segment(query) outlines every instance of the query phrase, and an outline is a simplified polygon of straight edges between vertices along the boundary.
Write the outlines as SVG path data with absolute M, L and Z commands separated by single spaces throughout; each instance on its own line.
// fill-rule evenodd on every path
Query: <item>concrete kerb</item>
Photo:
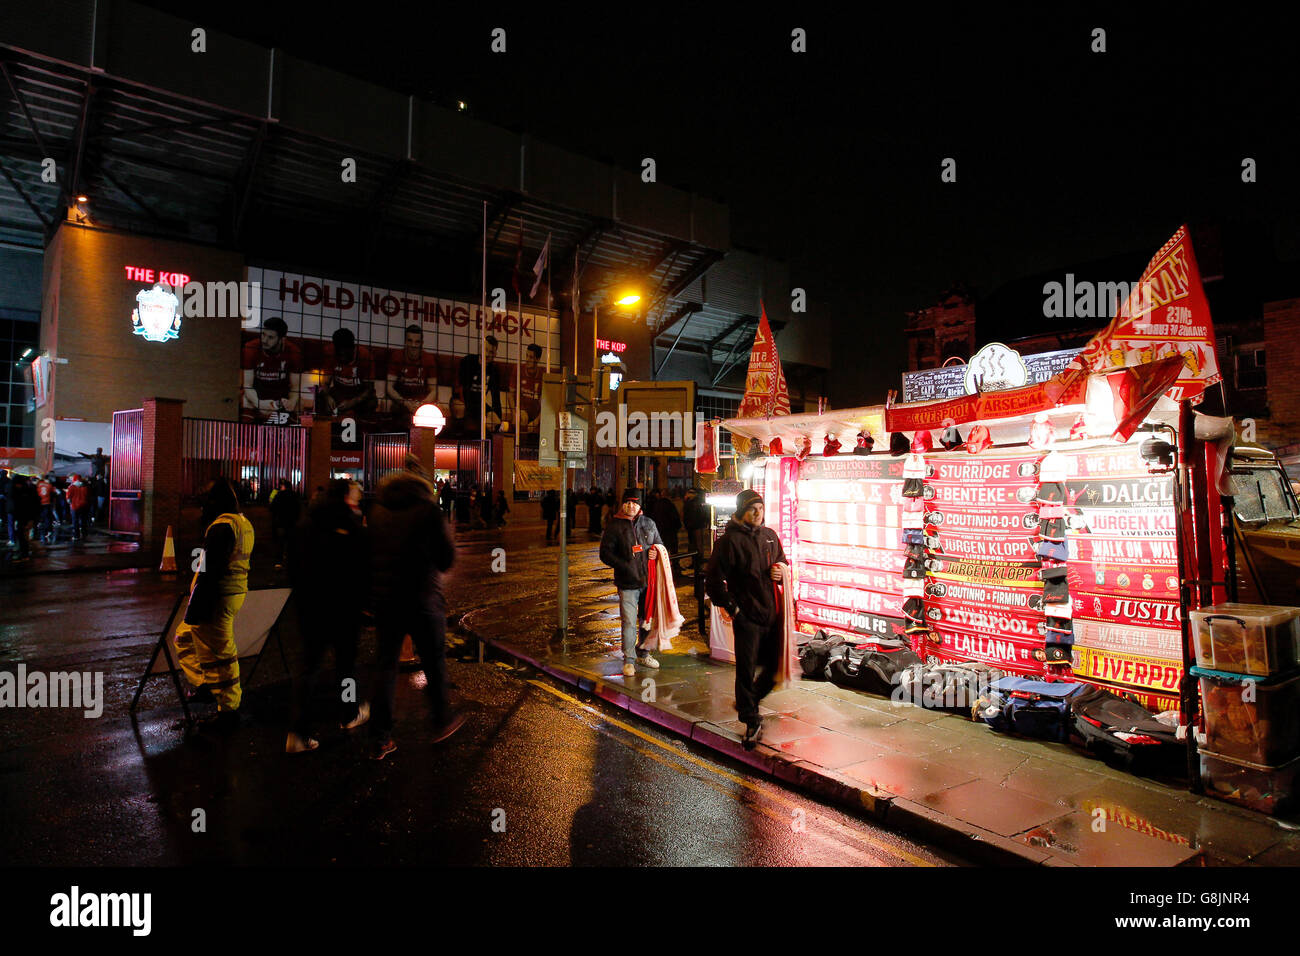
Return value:
M 683 717 L 626 692 L 621 685 L 591 677 L 539 659 L 507 643 L 484 636 L 472 627 L 472 610 L 449 621 L 455 629 L 485 648 L 489 648 L 576 688 L 591 693 L 674 734 L 696 742 L 768 776 L 867 818 L 876 824 L 959 853 L 971 861 L 987 865 L 1051 865 L 1058 862 L 1052 855 L 1003 837 L 804 760 L 792 758 L 763 743 L 747 752 L 736 734 L 708 720 Z

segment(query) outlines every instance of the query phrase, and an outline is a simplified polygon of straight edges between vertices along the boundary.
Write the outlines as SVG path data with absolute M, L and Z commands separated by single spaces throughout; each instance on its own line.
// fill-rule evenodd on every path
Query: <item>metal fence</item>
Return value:
M 219 477 L 227 478 L 237 486 L 246 481 L 255 495 L 261 495 L 275 487 L 282 478 L 288 479 L 293 489 L 303 493 L 308 445 L 308 429 L 301 426 L 282 426 L 188 418 L 183 423 L 182 496 L 191 500 L 201 494 L 207 483 Z
M 142 532 L 143 475 L 143 408 L 113 412 L 111 439 L 109 481 L 108 526 L 111 531 L 139 536 Z

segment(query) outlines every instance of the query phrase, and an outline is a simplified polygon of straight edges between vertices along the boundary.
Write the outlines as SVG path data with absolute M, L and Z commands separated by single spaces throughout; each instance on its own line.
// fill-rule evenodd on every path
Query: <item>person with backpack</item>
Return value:
M 618 589 L 625 677 L 635 676 L 635 663 L 650 668 L 658 668 L 658 662 L 647 653 L 638 653 L 640 622 L 644 615 L 645 590 L 649 580 L 649 560 L 651 547 L 663 543 L 653 520 L 640 511 L 640 493 L 633 487 L 623 493 L 622 507 L 605 529 L 601 539 L 599 555 L 601 562 L 614 569 L 614 583 Z
M 752 750 L 763 733 L 758 704 L 775 686 L 784 640 L 783 606 L 777 599 L 775 582 L 782 580 L 783 570 L 778 565 L 788 565 L 778 534 L 764 525 L 764 498 L 753 490 L 743 490 L 737 497 L 737 507 L 721 538 L 716 542 L 706 570 L 706 588 L 709 599 L 734 630 L 736 667 L 735 693 L 738 718 L 747 725 L 742 745 Z

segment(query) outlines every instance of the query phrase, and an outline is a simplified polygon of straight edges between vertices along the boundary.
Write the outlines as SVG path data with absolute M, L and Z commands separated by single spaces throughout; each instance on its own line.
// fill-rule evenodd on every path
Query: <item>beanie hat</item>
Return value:
M 993 443 L 988 428 L 983 425 L 975 425 L 966 438 L 966 449 L 969 453 L 977 454 L 991 447 Z
M 774 437 L 770 442 L 768 448 L 768 454 L 771 456 L 779 456 L 783 455 L 783 447 L 779 437 Z
M 759 493 L 751 489 L 747 489 L 740 492 L 737 496 L 737 501 L 736 514 L 743 515 L 755 502 L 762 503 L 763 499 Z
M 639 502 L 641 496 L 639 490 L 633 487 L 629 487 L 624 492 L 621 499 L 621 502 L 626 502 L 632 500 Z
M 1036 415 L 1033 423 L 1030 428 L 1028 440 L 1029 447 L 1039 450 L 1049 450 L 1053 445 L 1055 438 L 1055 431 L 1046 412 L 1041 412 Z
M 898 457 L 910 453 L 910 443 L 905 434 L 899 432 L 895 432 L 890 434 L 890 452 L 891 456 Z
M 931 433 L 927 430 L 923 430 L 915 433 L 910 446 L 910 450 L 914 453 L 925 453 L 932 450 L 933 444 Z

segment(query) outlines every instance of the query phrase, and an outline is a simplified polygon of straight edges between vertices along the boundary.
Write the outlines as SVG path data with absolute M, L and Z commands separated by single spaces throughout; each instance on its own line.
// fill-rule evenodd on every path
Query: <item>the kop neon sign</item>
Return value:
M 617 354 L 623 353 L 628 348 L 627 343 L 616 341 L 597 339 L 597 345 L 599 349 Z
M 143 282 L 151 285 L 155 283 L 175 287 L 184 287 L 192 277 L 181 272 L 157 270 L 129 265 L 125 265 L 126 278 L 130 281 Z

